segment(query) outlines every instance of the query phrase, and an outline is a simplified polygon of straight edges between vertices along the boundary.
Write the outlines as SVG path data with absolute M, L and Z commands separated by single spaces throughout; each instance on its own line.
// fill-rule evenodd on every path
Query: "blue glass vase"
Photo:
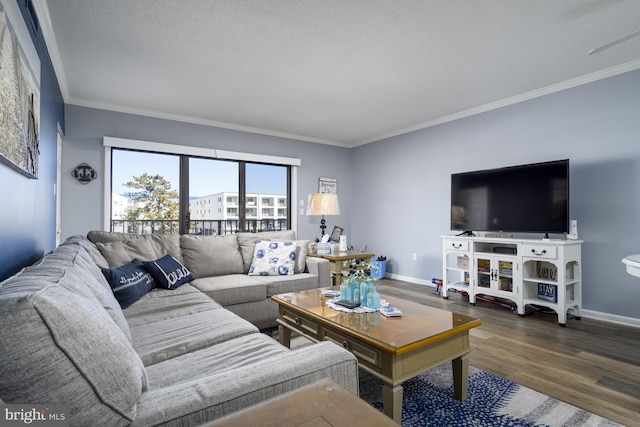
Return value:
M 367 295 L 367 307 L 371 308 L 376 309 L 380 308 L 380 295 L 377 291 L 375 287 L 376 286 L 370 285 L 369 291 Z
M 355 303 L 360 303 L 361 301 L 360 284 L 358 280 L 354 278 L 352 278 L 350 282 L 351 294 L 351 301 Z
M 352 289 L 349 281 L 344 281 L 342 285 L 340 287 L 341 295 L 341 299 L 351 301 L 353 300 L 352 293 Z
M 361 305 L 368 307 L 369 307 L 369 305 L 368 296 L 371 289 L 371 285 L 367 282 L 363 280 L 360 284 Z

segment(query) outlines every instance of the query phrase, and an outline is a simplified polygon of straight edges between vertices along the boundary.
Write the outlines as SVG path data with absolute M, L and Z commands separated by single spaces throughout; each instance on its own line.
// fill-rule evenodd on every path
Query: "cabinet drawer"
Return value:
M 325 329 L 324 334 L 325 340 L 330 340 L 348 350 L 358 358 L 360 362 L 373 367 L 381 368 L 382 363 L 381 356 L 381 351 L 352 339 L 340 333 L 331 330 Z
M 315 322 L 288 309 L 284 307 L 280 307 L 280 313 L 281 319 L 292 325 L 292 326 L 301 330 L 305 333 L 313 336 L 319 338 L 319 325 Z
M 557 259 L 557 247 L 548 245 L 540 245 L 524 244 L 523 247 L 523 251 L 522 255 L 525 257 L 539 258 L 546 259 Z
M 451 240 L 445 240 L 445 248 L 448 250 L 456 250 L 465 251 L 465 252 L 469 250 L 469 241 Z

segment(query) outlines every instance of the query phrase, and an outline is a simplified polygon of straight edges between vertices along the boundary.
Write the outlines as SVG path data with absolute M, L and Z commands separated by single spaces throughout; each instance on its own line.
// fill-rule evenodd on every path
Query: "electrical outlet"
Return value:
M 412 260 L 415 261 L 417 260 L 417 253 L 414 252 L 412 255 Z

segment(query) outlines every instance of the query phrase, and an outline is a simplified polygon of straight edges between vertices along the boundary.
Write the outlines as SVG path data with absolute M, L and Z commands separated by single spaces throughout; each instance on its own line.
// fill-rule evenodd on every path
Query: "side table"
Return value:
M 340 286 L 343 271 L 347 271 L 350 269 L 351 261 L 358 259 L 362 259 L 369 261 L 376 254 L 351 251 L 341 252 L 334 254 L 324 254 L 310 253 L 308 256 L 327 259 L 330 263 L 330 270 L 333 275 L 333 286 Z

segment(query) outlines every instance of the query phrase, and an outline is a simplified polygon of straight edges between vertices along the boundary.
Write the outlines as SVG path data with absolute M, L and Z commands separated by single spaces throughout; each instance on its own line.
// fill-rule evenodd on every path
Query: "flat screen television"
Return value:
M 451 230 L 457 230 L 465 234 L 481 231 L 488 231 L 534 233 L 568 233 L 569 227 L 569 159 L 530 164 L 494 169 L 451 174 Z

